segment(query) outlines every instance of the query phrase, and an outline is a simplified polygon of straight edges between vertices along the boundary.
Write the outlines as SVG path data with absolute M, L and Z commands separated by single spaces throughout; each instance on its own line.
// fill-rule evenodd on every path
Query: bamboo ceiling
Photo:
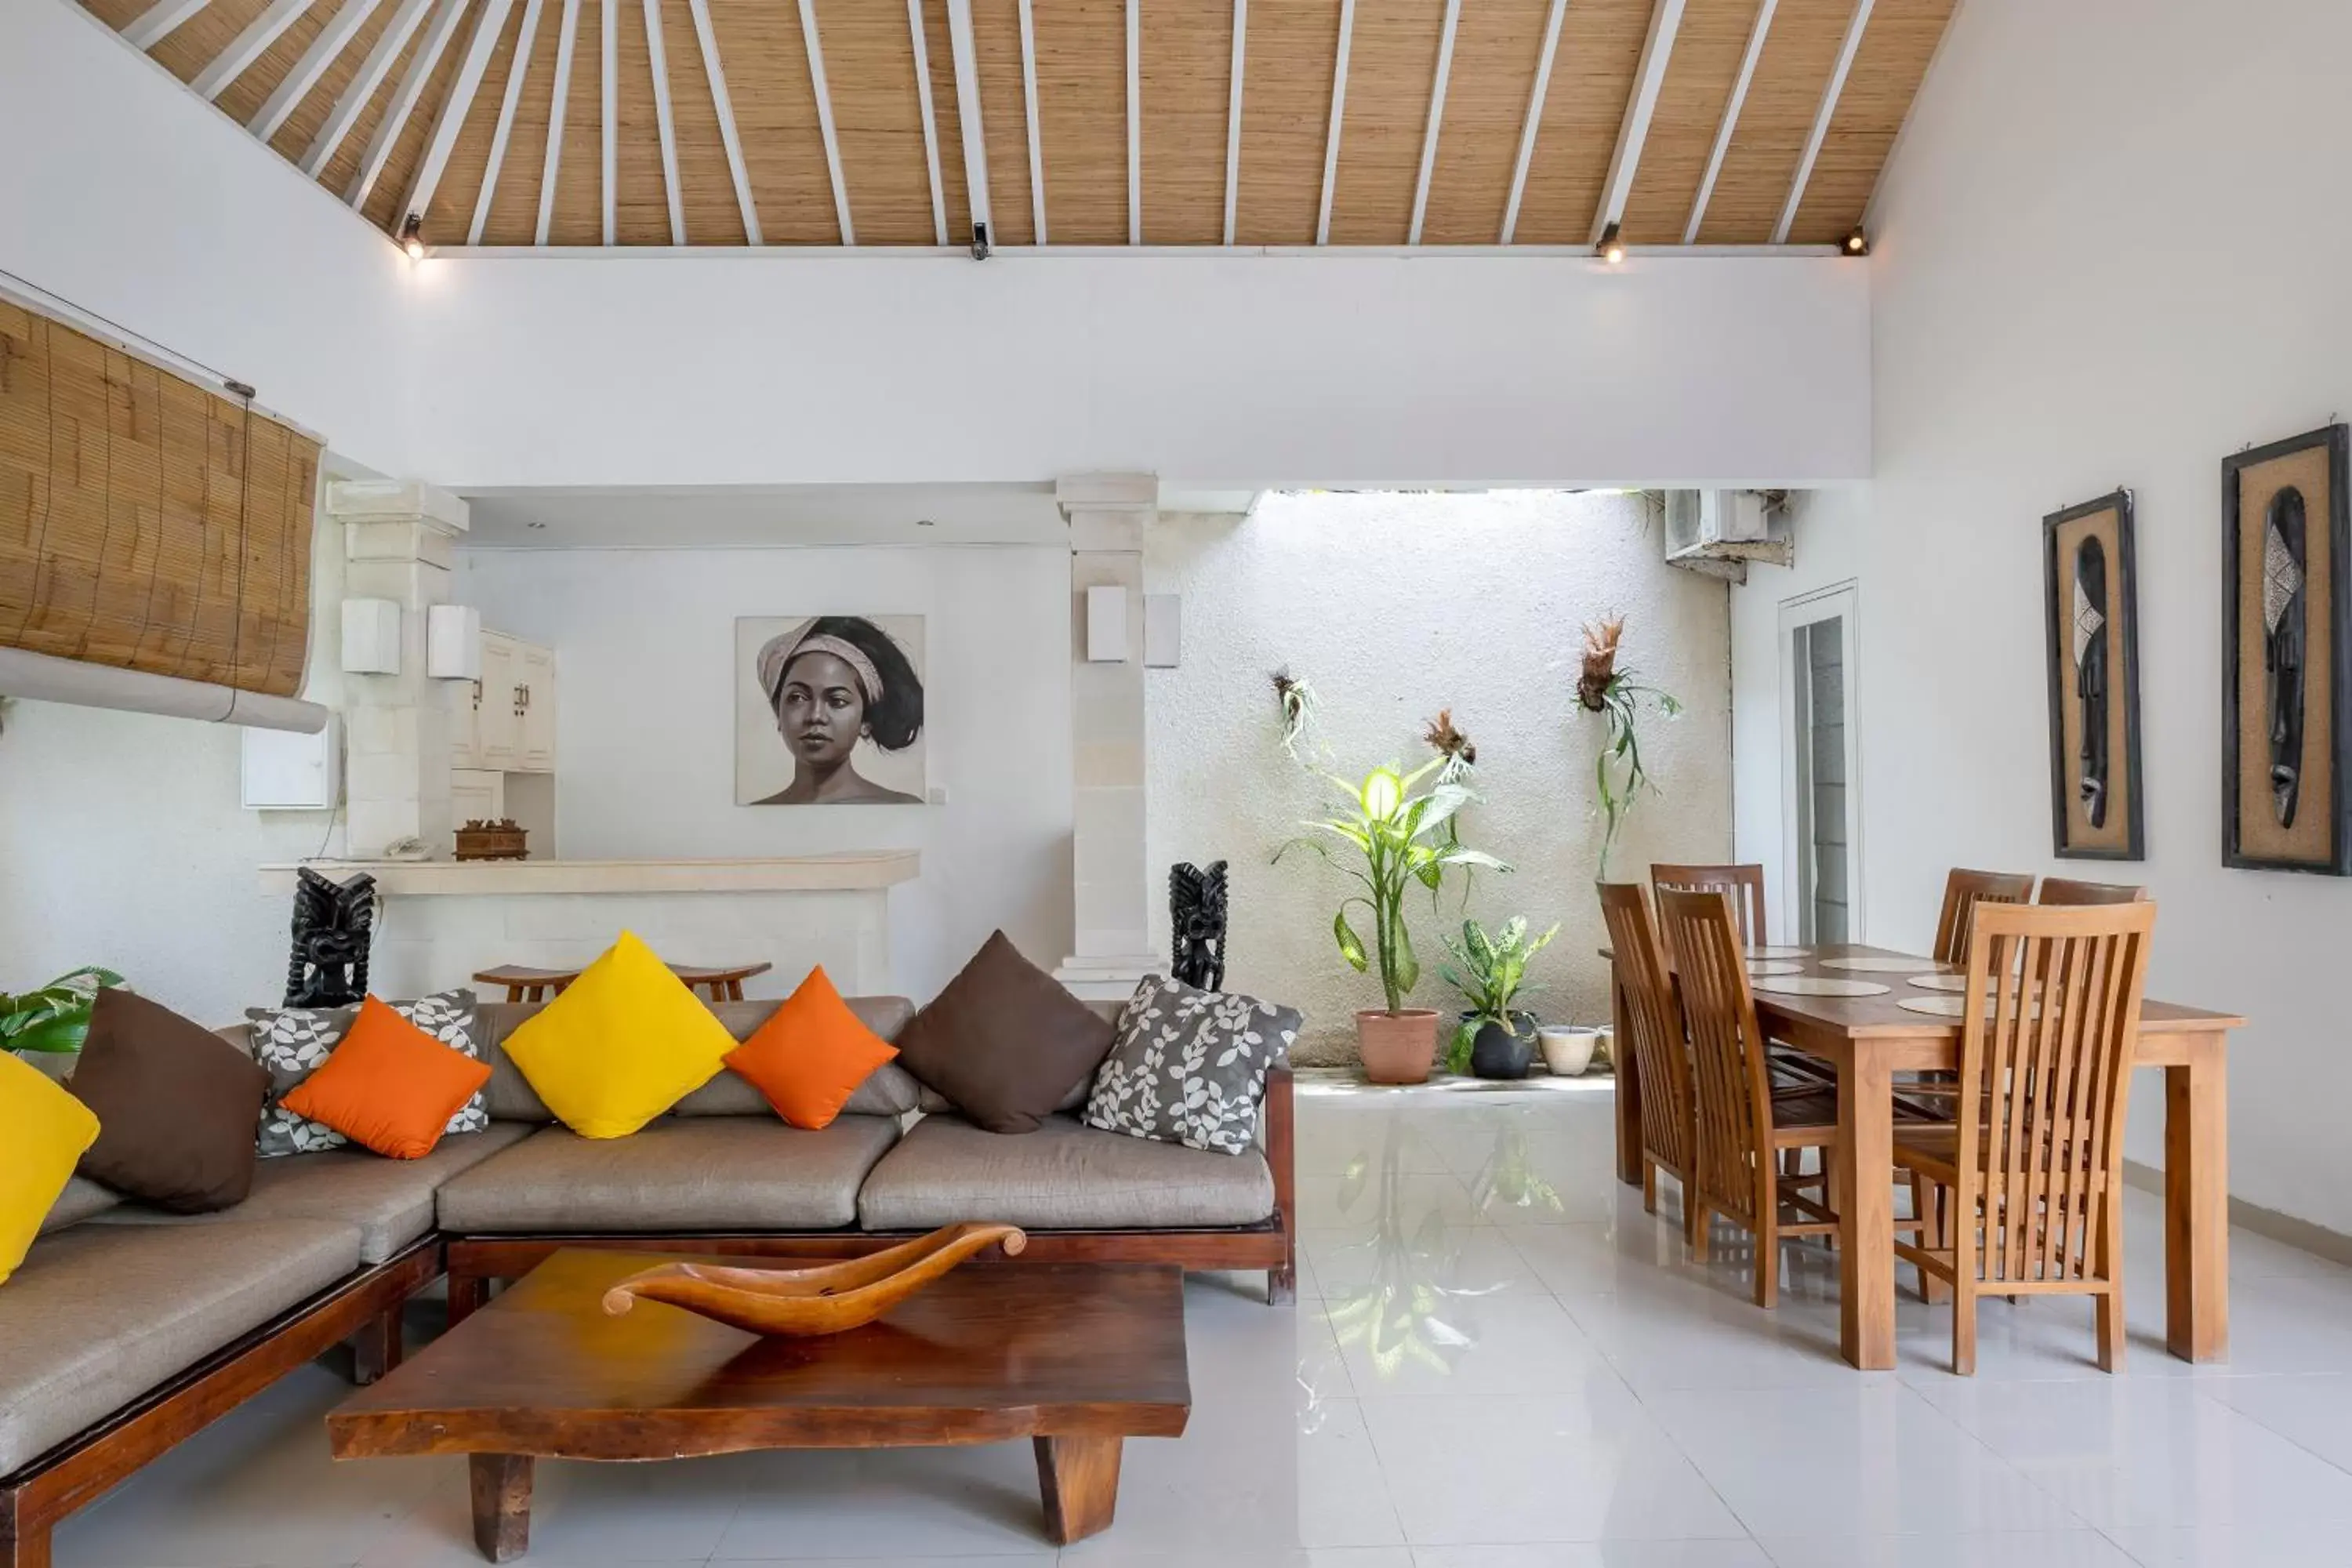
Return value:
M 1833 245 L 1857 225 L 1957 0 L 81 0 L 88 9 L 379 226 L 397 234 L 414 214 L 430 245 L 963 245 L 984 213 L 993 245 L 1590 245 L 1612 220 L 1632 245 Z

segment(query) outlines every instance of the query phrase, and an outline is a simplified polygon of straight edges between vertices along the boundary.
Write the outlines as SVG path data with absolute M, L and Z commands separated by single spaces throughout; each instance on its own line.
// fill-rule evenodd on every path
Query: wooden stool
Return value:
M 540 1002 L 562 992 L 582 972 L 507 964 L 478 972 L 471 977 L 476 984 L 507 987 L 507 1002 Z M 709 1002 L 743 1001 L 742 982 L 772 969 L 771 963 L 760 962 L 749 964 L 725 967 L 704 967 L 672 963 L 667 967 L 691 989 L 707 994 Z

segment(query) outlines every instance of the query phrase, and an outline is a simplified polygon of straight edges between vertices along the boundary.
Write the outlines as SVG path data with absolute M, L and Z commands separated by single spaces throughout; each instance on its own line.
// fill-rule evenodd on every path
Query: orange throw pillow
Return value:
M 800 986 L 749 1039 L 723 1058 L 726 1065 L 753 1084 L 782 1119 L 795 1127 L 816 1131 L 829 1125 L 858 1088 L 878 1067 L 898 1056 L 896 1048 L 868 1028 L 845 1003 L 822 966 L 814 968 Z
M 372 994 L 364 999 L 352 1026 L 323 1064 L 279 1102 L 287 1110 L 329 1127 L 377 1153 L 397 1159 L 418 1159 L 433 1151 L 453 1116 L 491 1077 L 490 1066 L 437 1040 Z

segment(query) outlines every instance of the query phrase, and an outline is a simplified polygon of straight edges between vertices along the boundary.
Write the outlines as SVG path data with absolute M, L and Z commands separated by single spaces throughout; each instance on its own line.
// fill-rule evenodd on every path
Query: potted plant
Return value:
M 0 1048 L 49 1058 L 39 1066 L 64 1068 L 80 1050 L 88 1033 L 92 1005 L 99 989 L 122 984 L 123 976 L 105 968 L 88 966 L 58 978 L 35 990 L 15 994 L 0 993 Z
M 1421 977 L 1404 912 L 1407 892 L 1416 883 L 1435 894 L 1448 868 L 1509 868 L 1496 858 L 1461 845 L 1440 832 L 1475 795 L 1459 784 L 1430 782 L 1445 762 L 1441 755 L 1407 774 L 1393 763 L 1373 770 L 1359 785 L 1327 774 L 1344 805 L 1329 816 L 1303 823 L 1314 834 L 1291 839 L 1276 852 L 1276 860 L 1297 848 L 1313 852 L 1359 882 L 1363 889 L 1343 900 L 1332 925 L 1341 957 L 1360 973 L 1377 966 L 1386 1006 L 1356 1013 L 1360 1048 L 1367 1075 L 1374 1083 L 1417 1083 L 1426 1079 L 1435 1059 L 1438 1013 L 1403 1005 Z M 1351 910 L 1360 910 L 1371 926 L 1370 946 L 1349 918 Z
M 1671 719 L 1681 712 L 1681 702 L 1670 693 L 1640 682 L 1635 670 L 1617 668 L 1616 658 L 1624 626 L 1622 616 L 1610 616 L 1583 627 L 1584 642 L 1577 696 L 1581 706 L 1606 718 L 1607 734 L 1595 760 L 1596 803 L 1605 823 L 1597 880 L 1607 882 L 1610 853 L 1628 815 L 1644 786 L 1654 789 L 1640 751 L 1638 721 L 1642 700 L 1650 699 L 1663 716 Z
M 1537 1021 L 1532 1014 L 1513 1008 L 1514 999 L 1529 989 L 1525 978 L 1528 962 L 1558 934 L 1559 925 L 1530 940 L 1525 917 L 1514 917 L 1491 934 L 1475 921 L 1464 921 L 1459 940 L 1449 933 L 1444 940 L 1454 962 L 1441 965 L 1441 973 L 1468 1005 L 1449 1048 L 1448 1068 L 1457 1073 L 1466 1068 L 1484 1079 L 1516 1079 L 1527 1077 L 1537 1046 Z

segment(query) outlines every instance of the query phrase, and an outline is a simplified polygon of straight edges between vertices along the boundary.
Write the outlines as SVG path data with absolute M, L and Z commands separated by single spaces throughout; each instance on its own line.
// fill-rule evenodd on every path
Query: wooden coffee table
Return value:
M 1124 1437 L 1181 1436 L 1191 1408 L 1180 1270 L 1150 1265 L 967 1264 L 868 1327 L 817 1340 L 762 1339 L 649 1300 L 619 1318 L 604 1314 L 599 1300 L 618 1279 L 675 1258 L 566 1248 L 376 1384 L 353 1394 L 327 1417 L 333 1457 L 468 1454 L 476 1542 L 492 1562 L 510 1562 L 527 1550 L 533 1459 L 641 1460 L 777 1448 L 876 1448 L 1034 1439 L 1048 1538 L 1060 1545 L 1099 1532 L 1112 1522 Z

